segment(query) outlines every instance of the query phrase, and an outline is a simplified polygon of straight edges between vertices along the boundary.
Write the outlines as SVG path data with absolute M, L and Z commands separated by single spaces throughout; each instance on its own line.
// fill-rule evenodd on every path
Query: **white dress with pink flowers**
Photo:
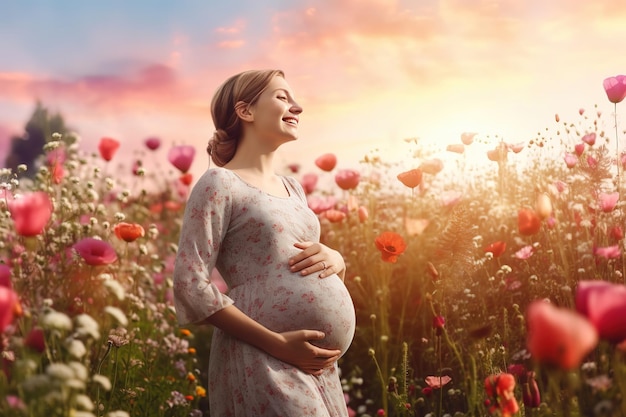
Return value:
M 351 343 L 355 329 L 355 311 L 349 292 L 337 274 L 321 280 L 316 273 L 304 277 L 289 270 L 288 259 L 299 252 L 293 243 L 319 240 L 320 226 L 317 217 L 307 206 L 305 194 L 297 181 L 289 177 L 281 177 L 290 197 L 279 197 L 268 194 L 245 182 L 232 172 L 223 168 L 208 169 L 191 192 L 185 212 L 174 273 L 174 288 L 175 304 L 179 325 L 199 322 L 232 303 L 250 317 L 276 332 L 304 329 L 321 330 L 327 337 L 316 344 L 323 347 L 341 349 L 344 353 Z M 216 329 L 213 335 L 209 364 L 209 399 L 211 416 L 221 417 L 236 416 L 243 417 L 348 416 L 337 368 L 328 369 L 320 376 L 312 376 Z M 221 293 L 215 284 L 210 281 L 210 273 L 215 265 L 230 289 L 227 295 Z

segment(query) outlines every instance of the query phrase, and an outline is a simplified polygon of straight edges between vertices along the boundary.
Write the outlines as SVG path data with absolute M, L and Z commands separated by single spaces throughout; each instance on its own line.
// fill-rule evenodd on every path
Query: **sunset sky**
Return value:
M 576 120 L 579 108 L 597 108 L 609 115 L 614 113 L 601 84 L 606 77 L 626 73 L 626 2 L 619 0 L 242 0 L 236 2 L 211 0 L 127 0 L 89 1 L 2 0 L 0 19 L 0 161 L 4 161 L 10 136 L 20 134 L 38 99 L 52 111 L 61 113 L 69 125 L 81 135 L 84 149 L 92 152 L 101 136 L 111 136 L 121 140 L 128 156 L 149 136 L 159 136 L 168 144 L 192 144 L 199 149 L 193 171 L 202 172 L 208 163 L 204 149 L 213 129 L 208 107 L 215 88 L 229 75 L 251 68 L 282 68 L 304 109 L 300 126 L 300 140 L 281 149 L 281 161 L 311 163 L 316 156 L 329 151 L 339 154 L 340 164 L 350 165 L 377 146 L 395 158 L 405 153 L 405 138 L 415 137 L 444 151 L 448 143 L 458 142 L 461 132 L 473 131 L 483 138 L 498 136 L 509 142 L 525 142 L 555 123 L 554 115 Z

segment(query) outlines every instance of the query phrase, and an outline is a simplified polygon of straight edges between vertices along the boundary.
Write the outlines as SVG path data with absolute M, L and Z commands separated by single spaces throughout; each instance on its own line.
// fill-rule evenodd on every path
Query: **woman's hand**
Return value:
M 304 276 L 318 272 L 320 278 L 325 278 L 333 274 L 337 274 L 343 281 L 345 274 L 345 265 L 344 260 L 340 253 L 320 243 L 310 242 L 298 242 L 293 245 L 303 251 L 289 259 L 289 264 L 291 272 L 299 272 Z
M 341 354 L 341 350 L 330 350 L 321 348 L 313 345 L 309 341 L 321 340 L 325 338 L 325 333 L 315 330 L 298 330 L 279 333 L 275 343 L 266 349 L 269 354 L 284 362 L 293 365 L 307 373 L 318 376 L 322 374 L 326 368 L 332 367 L 339 358 Z

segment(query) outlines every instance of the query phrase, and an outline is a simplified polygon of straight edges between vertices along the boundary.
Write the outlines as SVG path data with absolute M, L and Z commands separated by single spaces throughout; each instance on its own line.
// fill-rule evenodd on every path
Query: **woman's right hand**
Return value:
M 309 342 L 324 339 L 325 335 L 323 332 L 315 330 L 298 330 L 278 333 L 277 343 L 268 350 L 268 353 L 280 360 L 295 366 L 307 373 L 318 376 L 322 374 L 325 369 L 334 365 L 341 355 L 341 350 L 331 350 L 318 347 Z

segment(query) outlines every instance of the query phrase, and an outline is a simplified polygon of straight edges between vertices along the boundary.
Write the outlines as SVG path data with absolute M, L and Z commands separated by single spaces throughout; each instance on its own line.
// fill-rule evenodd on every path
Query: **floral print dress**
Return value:
M 320 226 L 316 215 L 308 208 L 305 195 L 299 183 L 291 177 L 281 177 L 290 196 L 284 197 L 273 196 L 245 182 L 231 171 L 223 168 L 211 168 L 202 176 L 190 194 L 184 216 L 174 274 L 174 299 L 179 324 L 198 323 L 219 310 L 233 304 L 250 317 L 276 332 L 305 329 L 321 330 L 326 334 L 325 340 L 315 342 L 318 346 L 346 351 L 353 339 L 355 328 L 355 311 L 350 295 L 341 279 L 336 275 L 321 279 L 317 274 L 302 276 L 289 270 L 288 259 L 299 252 L 293 243 L 319 240 Z M 320 376 L 310 375 L 222 332 L 216 328 L 213 334 L 209 364 L 209 399 L 211 416 L 222 417 L 236 416 L 243 417 L 348 416 L 337 368 L 328 369 Z M 215 266 L 230 288 L 227 295 L 220 292 L 209 277 Z

